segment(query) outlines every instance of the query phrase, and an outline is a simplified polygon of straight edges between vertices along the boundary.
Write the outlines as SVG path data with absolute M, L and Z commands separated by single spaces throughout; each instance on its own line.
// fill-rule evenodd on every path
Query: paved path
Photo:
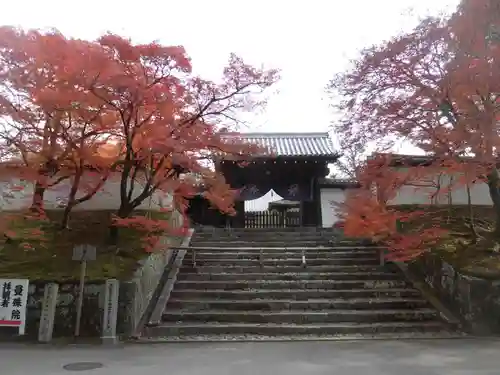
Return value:
M 109 375 L 266 375 L 436 375 L 498 375 L 500 371 L 500 341 L 478 340 L 460 340 L 408 341 L 404 342 L 392 341 L 266 343 L 182 344 L 150 345 L 132 345 L 119 348 L 85 347 L 51 348 L 18 346 L 14 348 L 4 345 L 0 346 L 0 375 L 54 375 L 58 374 Z M 70 372 L 62 368 L 66 363 L 83 361 L 103 362 L 104 368 L 88 371 Z

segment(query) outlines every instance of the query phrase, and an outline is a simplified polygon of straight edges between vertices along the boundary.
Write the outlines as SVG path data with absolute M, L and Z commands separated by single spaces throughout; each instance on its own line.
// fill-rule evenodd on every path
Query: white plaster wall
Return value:
M 114 176 L 106 181 L 103 187 L 91 199 L 76 206 L 73 210 L 113 210 L 118 209 L 120 202 L 120 183 L 119 176 Z M 7 197 L 3 196 L 0 200 L 1 210 L 18 210 L 28 208 L 31 204 L 33 193 L 33 183 L 24 183 L 25 187 L 22 191 L 12 193 L 13 197 Z M 45 208 L 50 209 L 63 209 L 62 203 L 66 200 L 70 189 L 71 181 L 64 181 L 45 192 L 44 199 Z M 152 199 L 147 199 L 137 208 L 147 210 L 158 210 L 164 207 L 168 207 L 172 202 L 172 197 L 167 194 L 158 192 L 153 195 Z M 10 186 L 23 184 L 18 180 L 0 182 L 0 189 L 3 193 L 11 191 Z M 142 190 L 142 185 L 136 181 L 133 197 L 138 196 Z M 85 190 L 81 189 L 77 197 L 85 194 Z
M 493 205 L 487 184 L 481 182 L 481 183 L 472 184 L 470 187 L 471 192 L 472 204 L 475 205 Z M 462 188 L 457 189 L 452 192 L 452 200 L 453 204 L 467 204 L 467 189 L 464 187 L 460 187 Z
M 320 193 L 321 214 L 322 222 L 322 227 L 332 227 L 339 219 L 335 205 L 335 203 L 344 203 L 346 196 L 346 191 L 342 189 L 338 188 L 321 188 Z
M 395 197 L 388 202 L 388 205 L 417 204 L 419 205 L 434 204 L 445 204 L 464 205 L 468 204 L 468 198 L 466 185 L 460 184 L 456 184 L 450 192 L 446 189 L 451 180 L 460 181 L 458 175 L 453 176 L 440 174 L 442 175 L 429 176 L 419 182 L 419 186 L 407 185 L 400 188 Z M 320 192 L 322 225 L 324 227 L 332 227 L 339 219 L 339 218 L 333 203 L 344 203 L 346 196 L 346 190 L 338 188 L 321 188 Z M 487 206 L 492 205 L 487 184 L 483 182 L 478 182 L 470 185 L 471 204 L 476 205 L 482 205 Z M 437 183 L 439 178 L 443 191 L 433 198 L 432 196 L 436 191 L 436 187 L 432 187 L 430 183 Z
M 468 203 L 467 187 L 458 181 L 462 180 L 459 174 L 452 175 L 448 174 L 437 174 L 427 176 L 415 186 L 416 184 L 407 185 L 400 188 L 395 197 L 388 201 L 388 205 L 415 204 L 423 205 L 428 204 L 445 204 L 464 205 Z M 471 205 L 492 205 L 487 184 L 483 182 L 477 182 L 470 185 Z M 434 195 L 437 190 L 436 186 L 439 181 L 441 188 L 439 194 Z M 451 183 L 451 190 L 446 189 Z

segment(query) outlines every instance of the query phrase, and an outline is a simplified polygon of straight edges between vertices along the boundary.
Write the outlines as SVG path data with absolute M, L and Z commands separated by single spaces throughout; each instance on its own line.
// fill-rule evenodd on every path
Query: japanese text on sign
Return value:
M 18 327 L 19 331 L 19 334 L 24 334 L 26 317 L 26 309 L 28 293 L 29 280 L 23 279 L 0 279 L 0 288 L 1 292 L 0 305 L 0 326 Z

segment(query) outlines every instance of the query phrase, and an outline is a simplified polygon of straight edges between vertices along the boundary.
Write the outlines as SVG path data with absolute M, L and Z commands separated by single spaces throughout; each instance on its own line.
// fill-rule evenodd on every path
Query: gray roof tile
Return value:
M 357 180 L 348 178 L 324 178 L 319 180 L 319 184 L 324 186 L 341 187 L 357 187 L 359 186 L 359 182 Z
M 275 156 L 284 156 L 288 157 L 301 156 L 317 156 L 330 157 L 338 155 L 334 147 L 331 139 L 327 133 L 241 133 L 239 136 L 243 141 L 257 144 L 268 149 Z

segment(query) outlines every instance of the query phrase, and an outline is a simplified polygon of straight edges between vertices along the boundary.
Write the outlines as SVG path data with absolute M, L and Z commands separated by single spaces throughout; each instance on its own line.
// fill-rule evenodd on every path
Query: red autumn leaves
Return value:
M 409 259 L 429 250 L 448 233 L 436 217 L 415 209 L 413 213 L 399 212 L 391 204 L 391 200 L 406 185 L 414 185 L 425 180 L 436 182 L 439 174 L 454 176 L 455 182 L 429 188 L 427 207 L 454 204 L 435 198 L 444 196 L 451 190 L 468 191 L 474 183 L 486 183 L 495 213 L 500 214 L 500 180 L 497 167 L 500 136 L 498 121 L 500 113 L 500 13 L 497 0 L 462 0 L 456 12 L 447 17 L 430 17 L 422 21 L 416 28 L 389 41 L 364 50 L 351 69 L 337 76 L 330 84 L 329 89 L 334 96 L 343 98 L 335 104 L 345 115 L 334 128 L 346 145 L 360 148 L 372 143 L 379 152 L 385 153 L 401 139 L 422 150 L 431 157 L 426 166 L 394 168 L 390 163 L 360 165 L 358 176 L 365 190 L 357 196 L 349 197 L 345 205 L 346 231 L 352 235 L 370 237 L 386 243 L 394 257 Z M 426 225 L 409 233 L 398 231 L 398 225 L 405 221 L 427 221 Z M 500 218 L 491 236 L 500 239 Z
M 21 30 L 10 27 L 0 27 L 0 148 L 4 162 L 1 169 L 4 178 L 21 177 L 34 183 L 31 210 L 43 214 L 46 191 L 66 182 L 70 185 L 62 226 L 66 228 L 73 207 L 93 198 L 112 177 L 119 181 L 120 203 L 116 210 L 117 225 L 142 225 L 145 229 L 155 231 L 155 224 L 134 217 L 134 211 L 151 198 L 168 194 L 173 195 L 173 206 L 166 209 L 184 209 L 187 198 L 193 194 L 193 185 L 188 173 L 196 174 L 209 191 L 208 198 L 227 211 L 231 208 L 233 195 L 221 176 L 217 176 L 210 164 L 216 158 L 253 154 L 256 147 L 236 142 L 228 142 L 224 136 L 228 128 L 238 125 L 238 112 L 252 110 L 266 103 L 260 94 L 278 80 L 277 71 L 254 68 L 232 54 L 219 82 L 204 79 L 192 73 L 192 62 L 183 47 L 162 45 L 158 43 L 138 44 L 116 35 L 108 34 L 95 41 L 73 39 L 53 31 Z

